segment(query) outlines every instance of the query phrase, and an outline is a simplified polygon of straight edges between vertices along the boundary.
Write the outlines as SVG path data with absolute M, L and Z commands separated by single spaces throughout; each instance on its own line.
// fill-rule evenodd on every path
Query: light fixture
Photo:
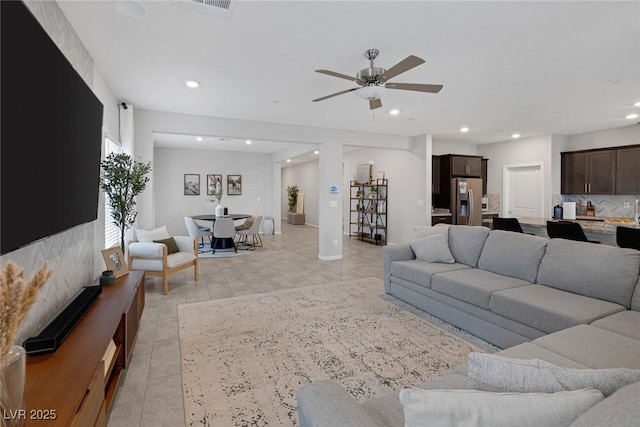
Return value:
M 314 153 L 316 155 L 320 154 L 319 153 L 319 150 L 315 150 Z
M 461 130 L 459 131 L 464 133 L 469 131 L 469 128 L 465 126 L 466 127 L 462 127 L 459 129 Z
M 192 80 L 186 80 L 185 83 L 189 88 L 196 88 L 200 86 L 199 82 Z
M 629 114 L 624 117 L 627 119 L 634 119 L 638 118 L 638 114 L 634 113 L 630 114 Z
M 394 116 L 399 114 L 400 112 L 400 110 L 396 109 L 391 109 L 389 113 L 390 115 L 394 115 Z
M 358 97 L 365 99 L 371 100 L 378 99 L 384 96 L 386 90 L 383 86 L 379 86 L 374 84 L 373 85 L 365 86 L 356 90 L 355 93 Z
M 635 107 L 640 107 L 640 101 L 639 101 L 635 103 L 634 104 Z
M 203 137 L 199 136 L 197 136 L 196 139 L 196 141 L 203 141 Z
M 289 163 L 291 162 L 291 159 L 286 159 L 286 162 Z
M 513 135 L 512 133 L 512 138 L 516 139 L 520 137 L 521 135 L 518 133 L 514 133 Z
M 252 141 L 251 140 L 247 140 L 244 142 L 248 145 L 251 145 L 252 143 Z

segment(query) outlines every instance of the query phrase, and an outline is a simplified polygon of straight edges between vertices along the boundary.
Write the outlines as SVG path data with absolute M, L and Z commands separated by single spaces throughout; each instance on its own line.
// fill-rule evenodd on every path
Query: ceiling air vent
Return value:
M 229 17 L 232 12 L 236 1 L 230 0 L 174 0 L 173 2 L 174 6 L 194 12 L 206 15 L 213 16 Z

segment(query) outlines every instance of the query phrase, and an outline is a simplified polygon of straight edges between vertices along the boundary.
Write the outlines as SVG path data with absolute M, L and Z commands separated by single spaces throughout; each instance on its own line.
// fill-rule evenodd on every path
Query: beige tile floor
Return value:
M 362 277 L 382 277 L 382 247 L 343 237 L 343 259 L 335 261 L 322 261 L 318 259 L 318 229 L 307 226 L 292 226 L 283 222 L 281 235 L 262 236 L 264 247 L 251 254 L 229 258 L 201 259 L 200 281 L 193 281 L 192 269 L 171 276 L 168 296 L 162 296 L 160 279 L 152 278 L 146 280 L 146 304 L 131 361 L 121 381 L 108 421 L 108 427 L 154 427 L 165 426 L 176 427 L 185 426 L 182 392 L 177 306 L 181 304 L 240 296 L 313 285 L 325 284 Z

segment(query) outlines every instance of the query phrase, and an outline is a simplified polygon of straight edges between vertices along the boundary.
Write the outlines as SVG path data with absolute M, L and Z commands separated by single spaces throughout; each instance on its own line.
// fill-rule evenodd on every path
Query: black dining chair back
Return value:
M 494 217 L 493 220 L 493 229 L 496 230 L 512 231 L 515 232 L 523 233 L 523 230 L 517 218 L 510 218 Z
M 547 221 L 547 233 L 550 239 L 557 238 L 594 243 L 601 243 L 598 241 L 588 240 L 580 224 L 576 222 L 564 221 Z
M 633 228 L 622 226 L 617 226 L 616 231 L 616 242 L 619 247 L 640 250 L 640 228 Z

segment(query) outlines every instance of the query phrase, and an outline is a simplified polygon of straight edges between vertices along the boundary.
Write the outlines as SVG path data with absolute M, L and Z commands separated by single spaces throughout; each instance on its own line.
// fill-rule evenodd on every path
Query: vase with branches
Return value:
M 124 239 L 126 230 L 134 224 L 137 216 L 135 197 L 143 192 L 149 180 L 148 174 L 151 170 L 151 162 L 145 163 L 135 161 L 128 153 L 112 153 L 101 163 L 102 171 L 100 185 L 106 196 L 106 202 L 110 205 L 113 222 L 120 230 L 120 246 L 124 253 L 125 247 Z
M 297 186 L 293 185 L 292 187 L 291 185 L 287 187 L 288 199 L 288 212 L 295 212 L 297 203 L 299 190 Z

